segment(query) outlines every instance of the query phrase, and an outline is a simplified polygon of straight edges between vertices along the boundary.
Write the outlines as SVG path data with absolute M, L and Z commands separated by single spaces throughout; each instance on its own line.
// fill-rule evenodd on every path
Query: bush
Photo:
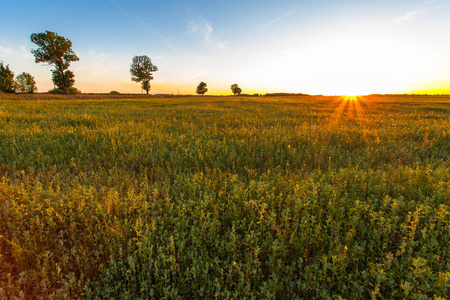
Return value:
M 75 95 L 82 94 L 82 92 L 78 89 L 74 87 L 69 87 L 68 89 L 68 93 L 71 95 Z M 63 90 L 56 88 L 55 88 L 53 89 L 48 91 L 48 93 L 53 94 L 66 94 L 66 92 L 67 91 Z

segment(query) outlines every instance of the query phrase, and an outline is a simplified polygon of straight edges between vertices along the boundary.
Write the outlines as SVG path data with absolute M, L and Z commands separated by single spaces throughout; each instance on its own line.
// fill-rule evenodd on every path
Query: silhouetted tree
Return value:
M 241 88 L 238 87 L 238 84 L 232 84 L 231 87 L 231 89 L 234 95 L 238 94 L 236 95 L 238 95 L 242 92 Z
M 207 85 L 204 81 L 200 82 L 196 90 L 196 93 L 202 95 L 204 95 L 208 90 Z
M 35 57 L 35 63 L 46 63 L 55 67 L 52 71 L 52 79 L 54 83 L 60 90 L 65 91 L 68 96 L 68 89 L 74 85 L 75 81 L 73 72 L 68 70 L 71 62 L 78 61 L 79 59 L 73 51 L 71 41 L 51 31 L 46 31 L 42 33 L 35 33 L 31 34 L 31 41 L 36 44 L 39 48 L 35 50 L 31 50 L 31 52 Z
M 133 56 L 132 63 L 130 68 L 130 72 L 132 76 L 132 81 L 141 82 L 141 88 L 147 92 L 147 96 L 151 87 L 150 82 L 153 78 L 152 72 L 158 71 L 158 68 L 152 64 L 151 59 L 145 55 L 140 56 Z
M 10 93 L 14 93 L 15 91 L 14 73 L 9 69 L 9 65 L 4 66 L 4 64 L 2 60 L 0 63 L 0 92 Z
M 25 72 L 23 72 L 16 77 L 16 89 L 20 92 L 29 93 L 33 93 L 37 90 L 35 78 L 30 74 Z

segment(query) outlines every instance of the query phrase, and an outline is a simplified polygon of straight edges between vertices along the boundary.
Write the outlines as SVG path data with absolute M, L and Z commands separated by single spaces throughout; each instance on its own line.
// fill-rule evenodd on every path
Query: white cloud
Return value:
M 290 11 L 286 13 L 281 15 L 274 19 L 270 21 L 269 21 L 268 25 L 271 25 L 275 23 L 284 18 L 291 16 L 294 12 L 295 11 Z
M 212 22 L 210 22 L 205 19 L 201 19 L 199 20 L 193 21 L 189 21 L 187 25 L 186 31 L 190 34 L 197 34 L 201 36 L 204 43 L 206 45 L 210 47 L 217 48 L 221 48 L 221 49 L 226 47 L 226 43 L 213 38 L 212 36 L 214 31 L 213 29 Z
M 5 47 L 0 45 L 0 55 L 3 57 L 1 58 L 6 57 L 6 58 L 10 57 L 13 52 L 13 48 L 9 47 Z
M 446 6 L 446 4 L 445 4 L 437 6 L 422 8 L 407 12 L 399 17 L 396 21 L 395 23 L 408 22 L 410 22 L 414 20 L 418 17 L 422 15 L 424 15 L 436 10 L 440 9 Z
M 85 54 L 82 52 L 79 53 L 80 61 L 75 63 L 71 66 L 73 70 L 81 73 L 85 77 L 89 78 L 93 80 L 103 78 L 109 78 L 119 67 L 114 58 L 107 54 L 91 49 Z
M 186 82 L 190 82 L 196 80 L 204 80 L 205 78 L 206 77 L 212 73 L 208 67 L 197 67 L 197 68 L 193 70 L 185 71 L 181 72 L 180 77 L 181 81 Z
M 21 53 L 22 61 L 26 61 L 31 60 L 33 59 L 33 55 L 31 53 L 25 46 L 21 46 Z
M 0 60 L 3 60 L 6 64 L 13 63 L 32 62 L 33 60 L 33 56 L 28 48 L 25 46 L 13 45 L 15 46 L 0 46 Z

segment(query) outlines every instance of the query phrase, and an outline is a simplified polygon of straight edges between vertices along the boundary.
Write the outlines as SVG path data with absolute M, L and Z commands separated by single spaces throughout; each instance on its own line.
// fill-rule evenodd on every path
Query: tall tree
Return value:
M 0 92 L 10 93 L 14 93 L 15 91 L 14 73 L 9 69 L 9 65 L 4 66 L 4 64 L 2 60 L 0 63 Z
M 241 88 L 239 88 L 238 84 L 233 84 L 232 86 L 231 84 L 231 89 L 234 95 L 238 94 L 236 95 L 238 95 L 242 92 Z
M 35 57 L 35 63 L 47 63 L 47 64 L 55 67 L 52 71 L 52 80 L 59 90 L 64 91 L 68 94 L 69 88 L 73 86 L 75 82 L 73 72 L 68 70 L 71 62 L 79 61 L 79 59 L 72 49 L 72 42 L 56 33 L 50 31 L 46 31 L 41 33 L 35 33 L 31 34 L 31 41 L 40 48 L 31 50 L 31 52 Z
M 208 90 L 207 85 L 204 81 L 200 82 L 197 88 L 196 93 L 202 95 L 204 95 Z
M 20 92 L 29 93 L 33 93 L 37 90 L 35 78 L 30 74 L 25 72 L 23 72 L 16 77 L 16 89 Z
M 158 71 L 158 68 L 152 64 L 151 59 L 145 55 L 140 56 L 133 56 L 132 63 L 130 69 L 131 76 L 132 81 L 141 82 L 142 89 L 146 91 L 147 95 L 148 95 L 150 88 L 151 90 L 150 80 L 153 80 L 153 74 L 151 73 Z

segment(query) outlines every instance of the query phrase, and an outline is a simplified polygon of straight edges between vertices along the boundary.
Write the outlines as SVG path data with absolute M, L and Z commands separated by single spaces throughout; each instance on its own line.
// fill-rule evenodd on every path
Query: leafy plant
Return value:
M 13 101 L 16 96 L 3 94 L 0 103 L 0 292 L 0 298 L 50 299 L 54 298 L 119 299 L 203 298 L 266 299 L 445 298 L 449 294 L 450 268 L 450 239 L 449 100 L 444 97 L 412 97 L 374 96 L 357 98 L 294 96 L 238 99 L 234 97 L 190 97 L 93 100 L 84 95 L 69 101 L 60 96 L 44 101 Z
M 16 82 L 15 80 L 17 90 L 20 92 L 26 93 L 30 93 L 31 94 L 37 91 L 36 82 L 34 78 L 31 74 L 24 72 L 23 72 L 16 77 Z
M 4 66 L 4 64 L 1 60 L 0 65 L 0 92 L 9 93 L 14 93 L 15 91 L 14 73 L 9 69 L 9 65 Z

